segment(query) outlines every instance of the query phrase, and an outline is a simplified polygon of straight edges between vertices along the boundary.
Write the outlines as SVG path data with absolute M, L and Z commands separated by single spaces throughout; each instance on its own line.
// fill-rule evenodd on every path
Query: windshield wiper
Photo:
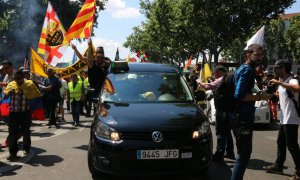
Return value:
M 129 106 L 129 103 L 122 102 L 108 101 L 104 100 L 106 101 L 102 101 L 104 102 L 102 103 L 113 104 L 116 106 Z

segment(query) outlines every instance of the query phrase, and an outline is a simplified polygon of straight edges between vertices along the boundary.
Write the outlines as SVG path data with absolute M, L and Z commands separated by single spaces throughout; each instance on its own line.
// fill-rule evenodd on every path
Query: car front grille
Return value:
M 134 139 L 138 140 L 143 139 L 143 140 L 152 139 L 152 132 L 123 132 L 121 133 L 122 139 Z M 162 132 L 164 139 L 167 140 L 185 139 L 189 138 L 189 140 L 192 136 L 192 132 Z

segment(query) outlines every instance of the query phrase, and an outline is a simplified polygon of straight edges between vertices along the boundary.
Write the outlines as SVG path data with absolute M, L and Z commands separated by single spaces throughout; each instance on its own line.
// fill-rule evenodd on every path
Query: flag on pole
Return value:
M 45 64 L 42 58 L 31 48 L 31 52 L 30 67 L 30 71 L 35 74 L 39 75 L 43 77 L 47 77 L 49 76 L 45 73 L 46 71 L 47 65 L 46 67 L 44 66 Z
M 66 42 L 67 44 L 71 41 L 70 40 L 77 38 L 87 38 L 91 37 L 93 25 L 94 17 L 95 19 L 96 7 L 96 0 L 86 0 L 80 11 L 69 29 L 66 36 Z
M 130 62 L 130 54 L 128 54 L 126 61 L 126 62 Z
M 193 55 L 191 55 L 189 59 L 185 65 L 184 69 L 182 70 L 186 71 L 191 64 L 193 57 Z
M 27 47 L 26 50 L 26 54 L 24 60 L 23 66 L 24 70 L 27 70 L 29 67 L 29 63 L 28 65 L 29 58 L 28 54 L 29 50 L 29 47 Z
M 107 77 L 104 82 L 104 90 L 110 94 L 114 94 L 115 93 L 115 89 L 113 85 L 109 79 Z
M 258 44 L 262 46 L 264 45 L 264 38 L 265 26 L 262 26 L 260 30 L 256 32 L 256 33 L 251 39 L 247 41 L 247 46 L 243 49 L 246 50 L 247 50 L 250 45 L 253 44 Z
M 38 46 L 38 53 L 44 55 L 44 58 L 47 63 L 52 65 L 55 66 L 62 56 L 67 47 L 62 44 L 65 38 L 65 30 L 59 19 L 50 2 L 48 2 L 48 6 L 44 21 L 44 22 L 40 39 Z
M 118 47 L 116 53 L 115 57 L 115 61 L 120 61 L 119 52 Z
M 77 56 L 75 52 L 75 50 L 72 58 L 71 64 L 74 64 L 77 60 Z
M 148 58 L 144 51 L 141 53 L 143 53 L 142 57 L 141 62 L 148 62 Z

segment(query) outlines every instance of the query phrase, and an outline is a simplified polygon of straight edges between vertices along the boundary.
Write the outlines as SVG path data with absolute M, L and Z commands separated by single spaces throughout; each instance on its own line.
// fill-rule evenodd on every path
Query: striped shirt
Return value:
M 11 99 L 9 107 L 10 107 L 10 112 L 24 112 L 29 111 L 30 107 L 28 101 L 28 100 L 25 95 L 24 95 L 22 90 L 18 90 L 20 91 L 14 93 L 11 95 Z

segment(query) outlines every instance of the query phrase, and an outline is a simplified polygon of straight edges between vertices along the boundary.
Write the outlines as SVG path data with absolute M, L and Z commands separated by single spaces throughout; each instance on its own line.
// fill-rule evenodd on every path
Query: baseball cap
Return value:
M 286 59 L 283 59 L 276 61 L 274 67 L 287 67 L 288 68 L 292 66 L 290 61 Z

